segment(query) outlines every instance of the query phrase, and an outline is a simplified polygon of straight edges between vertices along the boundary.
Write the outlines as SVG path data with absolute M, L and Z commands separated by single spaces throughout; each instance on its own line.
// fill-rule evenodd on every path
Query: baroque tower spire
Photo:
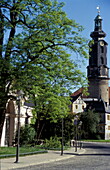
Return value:
M 100 15 L 99 7 L 97 7 L 98 11 L 98 15 L 96 16 L 94 20 L 95 22 L 94 26 L 94 30 L 90 35 L 93 41 L 92 45 L 90 45 L 90 49 L 89 54 L 90 58 L 89 59 L 89 65 L 87 68 L 88 77 L 89 83 L 89 96 L 92 98 L 102 99 L 102 100 L 107 103 L 109 102 L 109 99 L 108 94 L 109 94 L 108 89 L 108 81 L 109 77 L 108 74 L 109 70 L 107 66 L 107 45 L 108 45 L 104 39 L 106 35 L 106 34 L 102 29 L 102 19 Z

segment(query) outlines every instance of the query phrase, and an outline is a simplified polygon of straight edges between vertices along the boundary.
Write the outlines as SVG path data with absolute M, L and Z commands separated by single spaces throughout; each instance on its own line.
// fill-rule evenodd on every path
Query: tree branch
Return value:
M 11 53 L 11 49 L 13 48 L 12 41 L 13 43 L 13 39 L 15 35 L 15 29 L 17 21 L 17 17 L 18 13 L 15 11 L 17 10 L 15 6 L 15 3 L 14 5 L 10 10 L 10 21 L 12 26 L 11 29 L 8 41 L 5 55 L 5 59 L 8 60 L 9 60 Z
M 6 84 L 5 91 L 7 93 L 9 93 L 9 90 L 12 82 L 10 81 Z
M 2 58 L 2 51 L 3 45 L 4 31 L 4 19 L 1 8 L 0 9 L 0 58 Z

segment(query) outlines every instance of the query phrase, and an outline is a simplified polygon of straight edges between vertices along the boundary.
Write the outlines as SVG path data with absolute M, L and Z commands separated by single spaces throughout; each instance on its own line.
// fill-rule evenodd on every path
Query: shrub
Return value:
M 44 146 L 46 148 L 51 148 L 49 149 L 54 148 L 60 148 L 61 147 L 61 143 L 59 138 L 57 137 L 50 137 L 50 140 L 47 140 L 46 138 Z
M 20 129 L 20 144 L 21 146 L 26 145 L 32 143 L 33 139 L 34 141 L 35 133 L 35 129 L 29 125 L 25 125 L 27 126 L 22 126 Z

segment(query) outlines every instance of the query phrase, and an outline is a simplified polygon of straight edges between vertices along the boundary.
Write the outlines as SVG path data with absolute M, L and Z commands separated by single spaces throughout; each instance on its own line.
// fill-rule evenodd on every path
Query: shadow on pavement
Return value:
M 93 145 L 89 146 L 91 145 L 87 146 L 84 146 L 85 149 L 89 148 L 92 149 L 106 149 L 104 148 L 110 149 L 110 147 L 106 146 L 100 146 L 102 145 L 98 146 L 100 145 L 96 146 L 91 146 Z
M 110 156 L 110 154 L 106 153 L 108 154 L 102 153 L 92 153 L 94 154 L 90 153 L 92 154 L 81 154 L 77 156 Z

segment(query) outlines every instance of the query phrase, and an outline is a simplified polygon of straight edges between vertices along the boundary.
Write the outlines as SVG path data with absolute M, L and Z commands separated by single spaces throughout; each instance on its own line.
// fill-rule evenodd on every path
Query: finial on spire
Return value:
M 97 11 L 99 15 L 100 13 L 100 8 L 101 7 L 97 6 Z

